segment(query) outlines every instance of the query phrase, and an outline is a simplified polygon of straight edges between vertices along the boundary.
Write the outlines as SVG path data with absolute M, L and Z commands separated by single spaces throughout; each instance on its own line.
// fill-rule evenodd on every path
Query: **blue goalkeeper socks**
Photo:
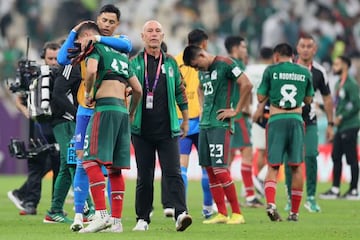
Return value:
M 74 199 L 75 213 L 83 213 L 84 209 L 85 202 L 87 198 L 89 195 L 89 180 L 87 175 L 82 165 L 82 161 L 78 159 L 74 178 L 73 188 L 74 190 Z
M 185 193 L 187 193 L 188 182 L 187 173 L 187 167 L 181 166 L 181 174 L 184 184 L 185 189 Z
M 203 201 L 203 205 L 206 206 L 212 206 L 213 202 L 213 200 L 209 185 L 209 181 L 207 172 L 205 168 L 202 168 L 202 177 L 201 181 L 203 193 L 204 198 Z

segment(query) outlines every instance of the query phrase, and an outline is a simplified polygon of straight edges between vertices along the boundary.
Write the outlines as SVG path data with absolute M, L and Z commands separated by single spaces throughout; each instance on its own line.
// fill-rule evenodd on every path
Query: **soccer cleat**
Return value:
M 355 189 L 352 189 L 348 190 L 345 194 L 341 196 L 342 199 L 351 200 L 360 200 L 360 197 L 357 190 Z
M 100 231 L 101 232 L 117 233 L 119 233 L 123 232 L 123 228 L 122 223 L 118 223 L 116 224 L 112 224 L 111 227 L 105 229 Z
M 140 218 L 137 222 L 136 226 L 131 230 L 136 231 L 145 231 L 149 230 L 149 226 L 147 222 L 145 220 L 141 219 Z
M 223 224 L 227 223 L 228 219 L 228 217 L 220 213 L 217 214 L 211 218 L 207 220 L 205 220 L 204 219 L 203 224 Z
M 97 218 L 90 222 L 90 224 L 86 227 L 80 230 L 79 233 L 93 233 L 101 231 L 110 227 L 111 227 L 111 223 L 109 222 L 109 218 L 103 218 L 97 217 Z
M 72 220 L 66 217 L 63 212 L 52 212 L 48 211 L 44 219 L 43 220 L 44 223 L 72 223 Z
M 304 205 L 304 206 L 308 211 L 312 213 L 316 212 L 320 212 L 321 210 L 320 206 L 317 204 L 314 196 L 309 196 L 306 201 Z
M 292 221 L 297 222 L 298 220 L 298 214 L 296 213 L 290 213 L 287 219 L 287 221 Z
M 329 190 L 319 195 L 319 198 L 322 199 L 328 200 L 337 199 L 340 197 L 340 193 L 336 193 L 331 190 L 333 189 L 329 189 Z
M 34 205 L 35 204 L 28 202 L 30 203 L 27 203 L 23 204 L 24 209 L 19 212 L 20 215 L 36 215 L 37 213 L 37 211 Z
M 245 222 L 245 220 L 242 214 L 233 213 L 230 219 L 228 219 L 227 224 L 244 224 Z
M 185 212 L 183 212 L 178 216 L 175 224 L 176 228 L 176 231 L 183 231 L 187 229 L 192 223 L 192 217 Z
M 277 211 L 276 206 L 271 204 L 268 204 L 267 208 L 266 209 L 267 214 L 271 221 L 275 221 L 279 222 L 282 221 L 282 220 L 278 212 Z
M 71 224 L 70 229 L 75 232 L 77 232 L 82 229 L 84 228 L 83 221 L 83 219 L 82 214 L 76 214 L 74 218 L 74 222 Z
M 84 223 L 88 223 L 92 221 L 96 218 L 95 214 L 95 210 L 94 209 L 90 209 L 84 213 L 83 220 Z
M 18 190 L 11 190 L 13 191 L 9 191 L 8 190 L 7 195 L 10 201 L 14 203 L 14 204 L 19 210 L 23 211 L 24 209 L 23 202 L 18 193 Z
M 206 219 L 208 219 L 216 213 L 213 209 L 211 205 L 210 207 L 204 206 L 202 212 L 203 217 Z
M 165 208 L 164 211 L 164 216 L 166 217 L 170 217 L 168 218 L 173 217 L 174 217 L 175 213 L 175 212 L 174 208 Z
M 245 204 L 246 204 L 247 207 L 257 208 L 264 207 L 264 204 L 256 197 L 252 198 L 254 199 L 248 201 L 248 199 Z

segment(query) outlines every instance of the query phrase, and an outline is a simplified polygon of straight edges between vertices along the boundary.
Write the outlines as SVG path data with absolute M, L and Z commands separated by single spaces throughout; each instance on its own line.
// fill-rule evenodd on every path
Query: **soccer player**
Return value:
M 252 86 L 245 74 L 240 70 L 238 65 L 229 58 L 211 55 L 203 49 L 196 46 L 190 45 L 185 48 L 183 58 L 185 65 L 190 66 L 201 72 L 199 90 L 199 99 L 202 104 L 202 114 L 200 122 L 199 143 L 199 162 L 201 166 L 206 168 L 208 174 L 210 187 L 213 197 L 218 209 L 218 214 L 211 218 L 202 222 L 205 224 L 215 224 L 219 223 L 238 224 L 243 224 L 245 220 L 240 210 L 235 185 L 232 179 L 228 168 L 230 135 L 233 131 L 233 119 L 243 108 L 251 92 Z M 240 91 L 240 97 L 236 103 L 236 109 L 231 108 L 232 103 L 231 98 L 234 91 Z M 232 214 L 229 219 L 224 197 L 225 195 L 231 206 Z
M 186 95 L 188 100 L 189 116 L 189 130 L 187 136 L 184 138 L 179 139 L 180 153 L 180 159 L 181 173 L 185 186 L 185 193 L 186 191 L 188 183 L 187 172 L 189 161 L 189 156 L 193 146 L 195 146 L 198 150 L 198 145 L 199 125 L 201 109 L 198 98 L 198 87 L 199 83 L 198 72 L 193 68 L 184 65 L 183 58 L 183 52 L 175 57 L 186 87 Z M 201 184 L 203 192 L 203 208 L 202 213 L 205 218 L 209 218 L 214 213 L 212 196 L 209 187 L 209 182 L 206 169 L 202 167 L 202 175 Z M 188 45 L 195 45 L 205 49 L 207 48 L 208 36 L 205 31 L 199 29 L 195 29 L 188 33 Z M 167 198 L 166 191 L 162 191 L 163 206 L 166 207 L 166 200 Z M 168 216 L 172 208 L 165 208 L 164 211 L 165 216 Z M 182 121 L 181 113 L 178 108 L 178 113 L 180 125 Z
M 304 128 L 301 114 L 302 110 L 301 106 L 303 102 L 307 105 L 311 103 L 314 91 L 312 85 L 311 74 L 308 69 L 292 62 L 293 51 L 290 45 L 286 43 L 281 43 L 276 46 L 273 51 L 275 64 L 267 67 L 263 75 L 262 81 L 258 89 L 258 100 L 260 103 L 269 99 L 270 103 L 270 116 L 267 131 L 268 170 L 265 182 L 265 195 L 267 203 L 267 213 L 271 221 L 281 221 L 281 218 L 277 211 L 275 202 L 277 177 L 280 166 L 283 162 L 284 153 L 289 157 L 284 163 L 290 165 L 292 172 L 291 198 L 292 206 L 290 213 L 287 219 L 289 221 L 298 221 L 298 212 L 302 196 L 303 180 L 301 164 L 303 160 L 303 148 Z
M 166 182 L 168 198 L 175 208 L 174 216 L 176 221 L 175 225 L 176 231 L 185 231 L 192 223 L 192 218 L 187 212 L 187 208 L 185 198 L 185 190 L 180 171 L 178 136 L 185 137 L 188 130 L 188 105 L 185 90 L 177 64 L 173 58 L 162 51 L 161 46 L 164 36 L 162 26 L 158 21 L 150 20 L 144 24 L 141 35 L 145 48 L 132 59 L 131 64 L 133 66 L 142 86 L 144 94 L 142 100 L 137 109 L 132 126 L 132 141 L 135 151 L 137 170 L 137 180 L 135 206 L 137 223 L 132 231 L 148 231 L 150 222 L 150 215 L 152 208 L 154 189 L 155 154 L 158 153 L 162 174 Z M 184 120 L 180 126 L 176 110 L 176 104 L 180 109 Z
M 265 205 L 256 197 L 255 192 L 254 184 L 252 176 L 253 174 L 252 170 L 253 168 L 253 153 L 251 139 L 251 127 L 250 118 L 251 114 L 250 110 L 251 94 L 247 99 L 246 105 L 241 111 L 235 118 L 235 125 L 234 133 L 231 137 L 230 145 L 231 147 L 231 151 L 229 157 L 231 162 L 234 158 L 236 149 L 240 149 L 242 157 L 241 168 L 241 174 L 243 182 L 245 188 L 246 198 L 246 206 L 251 207 L 261 207 Z M 225 40 L 225 47 L 228 53 L 230 58 L 237 63 L 241 70 L 241 71 L 245 71 L 245 66 L 244 61 L 247 55 L 247 48 L 246 44 L 245 39 L 240 36 L 228 36 Z M 236 104 L 239 98 L 239 91 L 234 91 L 233 99 L 232 101 Z
M 305 124 L 305 156 L 306 178 L 306 187 L 307 197 L 304 206 L 309 212 L 320 212 L 320 207 L 316 201 L 317 167 L 318 145 L 318 133 L 316 113 L 316 102 L 314 101 L 310 104 L 303 106 L 302 116 Z M 326 132 L 326 138 L 329 142 L 333 137 L 333 104 L 326 72 L 324 68 L 318 63 L 313 60 L 317 50 L 317 46 L 315 41 L 311 35 L 304 34 L 300 37 L 297 44 L 298 59 L 295 61 L 299 64 L 309 69 L 312 74 L 313 87 L 315 92 L 319 91 L 322 97 L 328 122 L 328 126 Z M 285 167 L 287 191 L 290 200 L 291 188 L 291 169 L 287 164 Z M 291 204 L 289 200 L 285 210 L 289 211 L 291 208 Z
M 78 98 L 79 105 L 76 118 L 75 139 L 75 147 L 78 159 L 77 167 L 75 172 L 74 181 L 74 194 L 75 214 L 74 221 L 71 227 L 72 231 L 79 231 L 83 226 L 83 211 L 89 188 L 88 178 L 82 164 L 82 160 L 84 140 L 87 125 L 93 113 L 93 108 L 85 105 L 84 98 L 85 87 L 84 83 L 81 83 L 79 89 L 77 98 Z M 127 53 L 131 51 L 132 46 L 130 41 L 124 34 L 116 37 L 111 37 L 120 23 L 120 10 L 112 4 L 104 5 L 100 10 L 96 22 L 99 27 L 101 35 L 91 35 L 81 40 L 84 42 L 90 41 L 99 42 L 109 46 L 117 50 Z M 74 43 L 77 36 L 77 31 L 83 24 L 89 21 L 85 21 L 75 26 L 62 46 L 57 57 L 59 63 L 62 65 L 70 64 L 71 62 L 68 58 L 68 49 L 74 48 Z M 82 61 L 81 66 L 83 80 L 85 77 L 85 63 Z M 108 188 L 108 193 L 111 191 Z
M 121 221 L 125 184 L 122 173 L 122 169 L 130 169 L 130 120 L 134 116 L 135 110 L 141 98 L 142 90 L 137 78 L 132 73 L 127 55 L 119 52 L 101 43 L 96 43 L 93 50 L 87 58 L 85 84 L 86 88 L 85 95 L 87 105 L 91 106 L 95 100 L 94 114 L 91 118 L 87 129 L 85 138 L 83 166 L 89 178 L 89 182 L 91 191 L 95 205 L 96 213 L 95 211 L 96 218 L 87 227 L 80 230 L 80 233 L 98 232 L 111 226 L 110 232 L 123 232 Z M 111 220 L 109 217 L 106 207 L 104 192 L 105 190 L 105 178 L 101 169 L 102 164 L 106 166 L 111 187 Z M 78 33 L 78 41 L 87 36 L 99 34 L 98 26 L 94 23 L 89 22 L 81 26 Z M 132 89 L 132 101 L 128 112 L 125 102 L 125 91 L 128 84 Z
M 340 81 L 337 82 L 335 86 L 335 104 L 336 110 L 334 124 L 337 128 L 333 142 L 332 159 L 334 164 L 333 169 L 333 178 L 332 187 L 327 191 L 319 195 L 321 199 L 336 199 L 340 197 L 340 188 L 342 168 L 342 156 L 345 155 L 347 164 L 350 165 L 351 179 L 349 189 L 340 198 L 351 200 L 359 200 L 358 186 L 359 170 L 357 154 L 357 143 L 358 133 L 360 126 L 360 119 L 359 115 L 360 109 L 359 84 L 354 78 L 350 76 L 349 69 L 351 65 L 351 60 L 345 56 L 340 56 L 335 59 L 332 69 L 335 74 L 340 76 Z

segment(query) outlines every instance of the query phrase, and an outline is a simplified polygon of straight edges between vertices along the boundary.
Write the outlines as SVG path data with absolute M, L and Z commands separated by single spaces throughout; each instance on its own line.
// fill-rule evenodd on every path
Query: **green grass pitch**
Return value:
M 111 233 L 80 234 L 71 232 L 68 224 L 44 224 L 42 220 L 50 204 L 51 179 L 43 179 L 43 188 L 41 201 L 38 208 L 38 214 L 34 216 L 19 216 L 17 208 L 7 199 L 7 191 L 17 188 L 25 181 L 25 176 L 0 176 L 0 240 L 10 239 L 29 240 L 61 240 L 74 239 L 78 240 L 85 239 L 89 240 L 94 239 L 100 240 L 111 239 L 141 240 L 162 239 L 180 240 L 221 239 L 231 240 L 240 239 L 292 239 L 327 239 L 360 239 L 360 201 L 336 200 L 319 200 L 319 204 L 322 208 L 322 213 L 308 213 L 303 206 L 304 200 L 301 205 L 299 222 L 270 222 L 264 209 L 241 208 L 247 223 L 242 225 L 203 225 L 201 213 L 202 201 L 202 193 L 199 181 L 189 181 L 188 198 L 187 197 L 189 211 L 193 218 L 193 224 L 184 232 L 176 232 L 174 221 L 163 216 L 160 200 L 159 181 L 155 181 L 154 213 L 149 231 L 145 232 L 131 232 L 135 224 L 135 212 L 134 208 L 135 186 L 135 180 L 127 180 L 122 223 L 125 231 L 119 234 Z M 283 209 L 286 201 L 284 184 L 280 182 L 277 189 L 277 203 L 281 217 L 286 218 L 287 214 Z M 65 210 L 69 213 L 69 217 L 73 217 L 72 203 L 65 203 Z M 318 192 L 326 190 L 330 184 L 319 184 Z M 237 191 L 240 192 L 241 183 L 237 182 Z M 245 201 L 242 196 L 240 202 Z M 347 187 L 344 182 L 343 189 Z

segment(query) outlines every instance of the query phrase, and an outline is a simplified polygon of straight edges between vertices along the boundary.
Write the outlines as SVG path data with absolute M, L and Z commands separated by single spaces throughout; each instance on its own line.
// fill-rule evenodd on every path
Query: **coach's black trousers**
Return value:
M 332 158 L 334 164 L 333 169 L 333 186 L 338 187 L 340 186 L 341 177 L 342 169 L 342 156 L 345 154 L 347 164 L 350 166 L 351 172 L 351 176 L 350 189 L 357 189 L 359 174 L 359 168 L 357 156 L 357 139 L 359 128 L 352 128 L 343 131 L 337 132 L 334 137 L 333 145 Z
M 137 166 L 137 180 L 136 191 L 135 208 L 137 216 L 137 220 L 143 219 L 150 224 L 150 212 L 152 211 L 154 192 L 154 184 L 153 186 L 155 168 L 156 152 L 158 153 L 159 161 L 163 176 L 167 186 L 167 194 L 170 201 L 175 209 L 175 220 L 178 215 L 185 211 L 187 211 L 185 199 L 185 188 L 181 175 L 179 153 L 178 138 L 171 138 L 161 139 L 147 138 L 135 135 L 132 135 L 132 142 L 134 147 Z

